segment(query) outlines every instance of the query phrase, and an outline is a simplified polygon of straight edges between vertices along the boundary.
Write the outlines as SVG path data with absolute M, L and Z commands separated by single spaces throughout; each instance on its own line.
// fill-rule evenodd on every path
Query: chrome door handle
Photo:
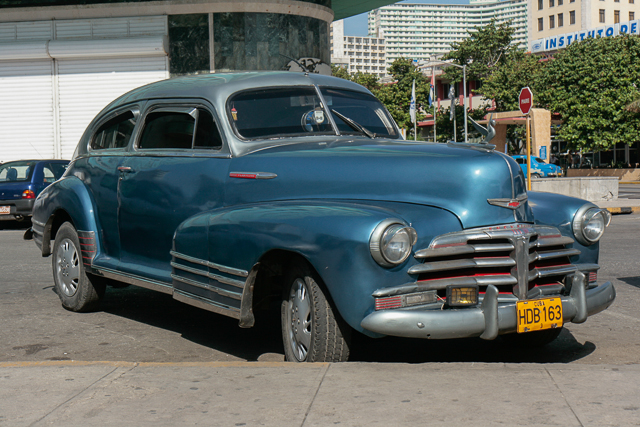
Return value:
M 130 167 L 126 166 L 120 166 L 116 169 L 120 172 L 125 173 L 130 173 L 134 172 L 134 169 Z

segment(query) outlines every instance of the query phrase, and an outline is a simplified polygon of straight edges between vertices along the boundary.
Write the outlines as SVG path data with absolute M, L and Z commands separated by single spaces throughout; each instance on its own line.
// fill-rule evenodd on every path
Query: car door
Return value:
M 95 213 L 100 229 L 101 252 L 93 262 L 99 266 L 116 268 L 120 256 L 120 247 L 118 223 L 117 224 L 118 202 L 119 168 L 126 156 L 128 146 L 140 114 L 138 105 L 123 108 L 105 116 L 103 120 L 97 123 L 88 143 L 88 155 L 77 158 L 72 167 L 72 173 L 81 179 L 88 188 L 96 204 Z M 56 170 L 53 177 L 56 178 Z
M 148 109 L 143 118 L 134 151 L 120 167 L 118 219 L 121 253 L 119 270 L 167 283 L 171 282 L 171 253 L 173 236 L 178 225 L 195 214 L 220 207 L 223 201 L 225 179 L 228 174 L 229 152 L 219 133 L 216 118 L 212 107 L 197 103 L 182 102 L 175 104 L 155 104 Z M 206 246 L 202 256 L 206 258 Z

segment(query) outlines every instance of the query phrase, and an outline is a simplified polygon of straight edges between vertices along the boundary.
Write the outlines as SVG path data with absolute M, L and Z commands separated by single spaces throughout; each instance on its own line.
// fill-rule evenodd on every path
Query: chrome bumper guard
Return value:
M 489 285 L 479 307 L 462 309 L 431 310 L 409 309 L 394 309 L 375 311 L 362 320 L 361 325 L 366 330 L 385 335 L 414 338 L 435 339 L 445 339 L 475 337 L 492 340 L 500 334 L 516 332 L 517 327 L 516 302 L 498 303 L 498 290 L 494 285 Z M 588 277 L 579 271 L 567 277 L 567 281 L 571 284 L 570 296 L 561 296 L 564 323 L 582 323 L 590 316 L 606 309 L 612 304 L 616 296 L 615 289 L 610 281 L 594 288 L 587 289 Z

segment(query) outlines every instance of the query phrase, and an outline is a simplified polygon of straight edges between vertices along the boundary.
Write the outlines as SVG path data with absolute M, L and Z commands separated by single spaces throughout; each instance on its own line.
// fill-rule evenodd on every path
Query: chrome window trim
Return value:
M 157 157 L 199 157 L 222 158 L 231 158 L 232 156 L 228 139 L 221 125 L 221 120 L 214 106 L 202 99 L 174 99 L 170 98 L 161 100 L 157 99 L 149 100 L 142 111 L 133 133 L 132 140 L 129 145 L 130 149 L 127 154 L 131 155 Z M 203 148 L 177 149 L 170 148 L 158 149 L 140 149 L 138 145 L 148 115 L 154 112 L 173 112 L 186 114 L 190 114 L 194 109 L 202 109 L 207 111 L 212 117 L 222 141 L 222 145 L 219 149 Z

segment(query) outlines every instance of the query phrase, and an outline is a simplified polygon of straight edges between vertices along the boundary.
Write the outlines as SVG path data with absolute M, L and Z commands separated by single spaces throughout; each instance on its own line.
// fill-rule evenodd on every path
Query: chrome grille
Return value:
M 576 271 L 577 267 L 570 262 L 570 257 L 580 254 L 580 250 L 566 247 L 574 243 L 573 239 L 561 235 L 558 228 L 525 224 L 512 224 L 504 226 L 490 227 L 446 234 L 435 238 L 428 248 L 416 251 L 415 257 L 423 262 L 410 268 L 409 274 L 418 275 L 417 284 L 421 289 L 442 291 L 449 285 L 479 285 L 482 293 L 484 287 L 490 284 L 497 286 L 501 294 L 511 293 L 520 299 L 525 299 L 543 294 L 550 295 L 563 293 L 565 276 Z

